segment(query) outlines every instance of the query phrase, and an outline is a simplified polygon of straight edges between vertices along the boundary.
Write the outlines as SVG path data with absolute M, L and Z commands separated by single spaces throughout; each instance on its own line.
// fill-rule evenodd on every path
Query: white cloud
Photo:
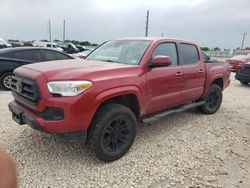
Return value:
M 250 46 L 250 12 L 249 0 L 243 0 L 239 1 L 231 0 L 136 0 L 75 0 L 68 1 L 54 0 L 0 0 L 0 37 L 26 39 L 41 39 L 48 38 L 48 19 L 51 19 L 52 27 L 52 34 L 53 38 L 62 39 L 62 21 L 66 18 L 67 38 L 71 39 L 88 40 L 99 43 L 110 38 L 136 36 L 143 36 L 145 32 L 145 19 L 146 11 L 150 9 L 150 23 L 149 32 L 150 36 L 161 36 L 161 32 L 166 36 L 186 38 L 212 47 L 217 46 L 224 48 L 234 48 L 239 46 L 243 32 L 248 32 L 246 39 L 246 45 Z

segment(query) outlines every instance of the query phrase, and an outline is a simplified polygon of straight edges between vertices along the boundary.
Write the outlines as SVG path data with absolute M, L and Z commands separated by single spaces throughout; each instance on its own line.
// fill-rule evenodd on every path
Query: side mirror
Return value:
M 159 67 L 165 67 L 171 65 L 172 61 L 172 59 L 168 56 L 164 56 L 158 55 L 154 57 L 153 57 L 148 65 L 150 68 Z

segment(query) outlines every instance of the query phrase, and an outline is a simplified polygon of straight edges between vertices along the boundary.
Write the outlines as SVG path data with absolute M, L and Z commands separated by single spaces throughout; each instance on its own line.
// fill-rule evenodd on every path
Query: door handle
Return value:
M 177 72 L 173 75 L 178 76 L 180 76 L 184 74 L 181 72 Z
M 197 72 L 200 73 L 204 73 L 204 71 L 205 70 L 201 69 Z

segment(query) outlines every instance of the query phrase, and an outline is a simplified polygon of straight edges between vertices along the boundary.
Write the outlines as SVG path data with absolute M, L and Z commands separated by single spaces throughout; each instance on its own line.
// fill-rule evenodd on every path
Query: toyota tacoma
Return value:
M 64 60 L 52 63 L 39 63 L 23 66 L 15 69 L 11 85 L 14 100 L 9 103 L 9 108 L 12 113 L 12 117 L 19 125 L 26 124 L 37 130 L 57 135 L 64 139 L 71 141 L 83 140 L 90 145 L 96 156 L 102 161 L 109 162 L 119 159 L 129 150 L 135 139 L 137 126 L 140 123 L 148 123 L 170 114 L 194 108 L 206 114 L 214 114 L 219 108 L 222 101 L 222 91 L 230 84 L 230 68 L 228 63 L 214 63 L 204 62 L 202 52 L 197 44 L 185 40 L 157 38 L 129 38 L 107 41 L 87 56 L 85 60 Z

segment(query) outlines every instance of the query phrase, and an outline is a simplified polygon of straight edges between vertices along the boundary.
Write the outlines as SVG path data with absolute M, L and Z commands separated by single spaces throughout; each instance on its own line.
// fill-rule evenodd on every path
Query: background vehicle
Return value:
M 15 100 L 9 103 L 9 108 L 15 121 L 19 124 L 27 124 L 37 130 L 57 134 L 62 138 L 75 141 L 79 139 L 86 140 L 99 159 L 108 162 L 116 160 L 123 156 L 129 149 L 134 141 L 138 122 L 151 122 L 170 114 L 196 107 L 200 111 L 206 114 L 214 114 L 219 108 L 222 101 L 222 90 L 229 86 L 230 68 L 228 63 L 205 63 L 200 48 L 192 42 L 174 39 L 152 38 L 133 38 L 108 41 L 92 52 L 83 63 L 77 59 L 74 63 L 66 61 L 55 62 L 50 64 L 44 63 L 23 66 L 15 70 L 11 86 Z M 31 88 L 27 97 L 25 89 Z
M 235 72 L 239 69 L 240 69 L 241 66 L 248 62 L 250 62 L 250 54 L 246 55 L 238 55 L 226 60 L 226 62 L 228 62 L 229 63 L 231 67 L 231 71 Z
M 242 65 L 238 70 L 236 73 L 235 78 L 241 82 L 241 84 L 246 85 L 248 85 L 250 82 L 250 63 L 245 63 L 247 64 Z
M 88 50 L 83 51 L 76 54 L 74 54 L 74 56 L 79 58 L 84 59 L 93 51 L 92 49 L 88 49 Z
M 80 50 L 72 43 L 64 43 L 66 44 L 62 44 L 58 45 L 63 49 L 64 52 L 71 54 L 80 52 Z
M 80 45 L 76 45 L 76 46 L 79 50 L 79 52 L 82 52 L 87 50 L 89 49 L 85 47 Z
M 0 50 L 2 48 L 6 48 L 11 47 L 11 44 L 10 44 L 6 41 L 5 40 L 0 38 Z
M 58 44 L 51 42 L 47 42 L 35 41 L 34 40 L 33 45 L 40 47 L 52 48 L 57 50 L 61 52 L 63 52 L 63 49 L 58 46 Z
M 13 74 L 13 70 L 18 67 L 24 65 L 33 63 L 37 62 L 48 61 L 57 60 L 72 59 L 74 58 L 64 53 L 52 49 L 35 47 L 18 47 L 16 48 L 11 48 L 1 49 L 0 52 L 0 85 L 3 89 L 8 90 L 10 90 L 11 79 Z

